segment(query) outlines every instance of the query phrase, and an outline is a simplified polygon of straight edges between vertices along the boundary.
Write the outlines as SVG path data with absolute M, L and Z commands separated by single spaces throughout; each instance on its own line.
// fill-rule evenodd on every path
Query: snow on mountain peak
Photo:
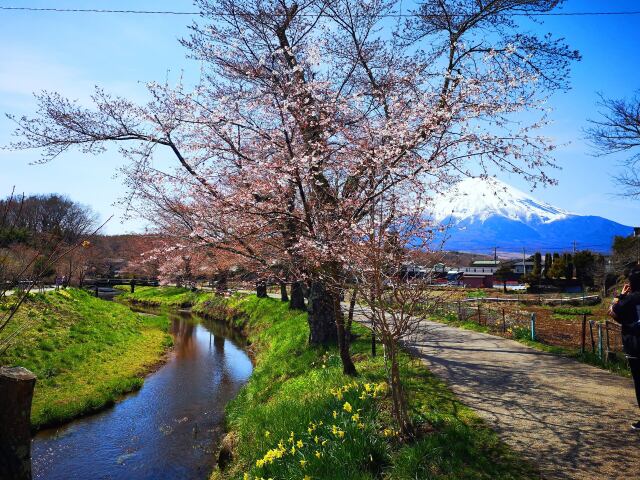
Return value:
M 467 178 L 457 184 L 448 192 L 436 200 L 432 213 L 435 220 L 442 221 L 450 217 L 456 220 L 466 219 L 484 221 L 488 218 L 495 215 L 518 221 L 547 223 L 567 218 L 572 214 L 541 201 L 505 183 L 493 178 Z

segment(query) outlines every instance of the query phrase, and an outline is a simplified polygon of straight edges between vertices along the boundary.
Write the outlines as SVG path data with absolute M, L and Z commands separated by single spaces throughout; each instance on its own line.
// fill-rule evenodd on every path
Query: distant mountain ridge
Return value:
M 470 178 L 462 181 L 437 200 L 432 213 L 434 219 L 449 227 L 446 234 L 448 238 L 444 246 L 445 250 L 472 251 L 490 250 L 495 247 L 504 252 L 521 252 L 523 247 L 530 252 L 534 250 L 559 251 L 570 249 L 575 240 L 578 249 L 586 249 L 606 253 L 610 251 L 613 237 L 617 235 L 630 235 L 634 228 L 597 216 L 586 216 L 574 214 L 541 201 L 499 180 Z

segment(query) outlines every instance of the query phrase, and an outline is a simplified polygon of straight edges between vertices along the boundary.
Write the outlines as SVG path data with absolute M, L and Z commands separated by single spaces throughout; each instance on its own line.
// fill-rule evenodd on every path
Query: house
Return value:
M 518 276 L 529 274 L 533 272 L 535 264 L 532 260 L 528 260 L 524 261 L 520 260 L 512 260 L 504 263 L 509 266 L 514 273 Z M 541 268 L 545 267 L 544 266 L 544 258 L 542 262 Z
M 464 286 L 468 288 L 493 288 L 494 282 L 494 278 L 492 273 L 472 273 L 464 272 L 461 281 Z
M 478 260 L 473 262 L 467 267 L 463 267 L 459 270 L 466 274 L 493 274 L 499 267 L 501 262 L 496 260 Z
M 466 287 L 471 288 L 493 288 L 494 279 L 493 275 L 500 265 L 500 261 L 496 260 L 475 260 L 468 267 L 464 267 L 460 269 L 462 273 L 461 283 Z

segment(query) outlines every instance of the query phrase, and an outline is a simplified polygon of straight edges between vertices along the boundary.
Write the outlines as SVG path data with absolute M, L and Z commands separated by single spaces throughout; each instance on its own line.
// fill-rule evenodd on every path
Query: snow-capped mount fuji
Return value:
M 601 252 L 609 252 L 614 235 L 630 235 L 634 229 L 601 217 L 577 215 L 538 200 L 530 195 L 496 179 L 469 178 L 462 181 L 438 198 L 431 213 L 434 219 L 448 227 L 445 250 L 470 251 L 489 250 L 496 246 L 506 252 L 528 250 L 549 250 L 557 251 L 569 249 L 576 242 L 579 249 L 586 248 Z

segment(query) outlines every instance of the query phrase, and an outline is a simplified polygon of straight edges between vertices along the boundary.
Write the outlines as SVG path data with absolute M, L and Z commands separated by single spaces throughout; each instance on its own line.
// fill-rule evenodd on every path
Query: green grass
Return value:
M 282 302 L 250 296 L 245 298 L 235 297 L 226 302 L 224 308 L 235 313 L 230 321 L 247 332 L 257 364 L 248 383 L 227 407 L 227 425 L 236 442 L 233 462 L 226 470 L 213 472 L 214 479 L 242 479 L 246 473 L 251 478 L 302 479 L 306 476 L 317 479 L 513 479 L 534 478 L 530 467 L 516 457 L 472 411 L 458 402 L 448 388 L 438 380 L 419 362 L 404 354 L 402 359 L 403 373 L 410 396 L 411 416 L 425 429 L 418 440 L 403 443 L 392 431 L 389 398 L 385 395 L 363 395 L 367 383 L 371 389 L 386 382 L 383 356 L 370 357 L 370 332 L 357 324 L 354 329 L 361 335 L 351 348 L 360 375 L 354 380 L 342 374 L 340 361 L 334 349 L 310 348 L 307 343 L 308 331 L 305 313 L 290 312 Z M 200 304 L 196 310 L 219 312 L 222 300 L 212 300 L 207 304 Z M 272 456 L 283 456 L 260 466 L 256 465 L 270 451 Z M 352 413 L 344 410 L 345 400 L 353 407 Z M 355 421 L 352 416 L 359 408 L 359 418 Z M 334 394 L 342 388 L 341 399 Z M 303 447 L 296 447 L 299 439 Z
M 563 315 L 593 315 L 593 308 L 577 307 L 557 307 L 552 310 L 554 314 Z
M 211 297 L 213 294 L 200 291 L 192 291 L 189 289 L 181 287 L 151 287 L 137 286 L 133 294 L 128 292 L 129 287 L 126 287 L 127 293 L 118 296 L 118 299 L 135 303 L 152 306 L 167 307 L 179 307 L 184 308 L 192 306 Z
M 472 290 L 467 292 L 467 298 L 485 298 L 487 297 L 487 293 L 485 290 L 481 289 L 476 289 L 478 290 Z
M 0 358 L 0 364 L 25 367 L 37 375 L 32 410 L 32 427 L 36 429 L 62 423 L 78 416 L 96 411 L 112 403 L 122 394 L 139 388 L 143 382 L 142 376 L 159 361 L 171 343 L 171 338 L 166 332 L 169 320 L 164 316 L 144 316 L 133 312 L 125 306 L 95 298 L 81 290 L 69 289 L 31 296 L 19 311 L 9 328 L 3 334 L 7 335 L 19 328 L 24 328 L 18 339 Z

